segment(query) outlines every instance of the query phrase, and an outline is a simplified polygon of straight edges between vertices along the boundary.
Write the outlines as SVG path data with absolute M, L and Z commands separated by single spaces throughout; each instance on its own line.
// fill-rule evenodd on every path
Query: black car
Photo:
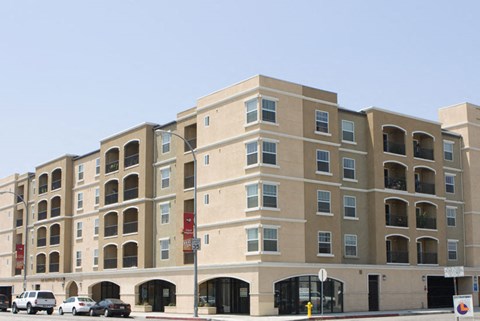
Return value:
M 6 295 L 2 294 L 0 294 L 0 310 L 4 311 L 5 313 L 9 307 L 9 299 Z
M 120 315 L 124 317 L 129 317 L 131 312 L 131 308 L 130 304 L 125 303 L 119 299 L 109 298 L 111 299 L 106 299 L 102 300 L 91 307 L 89 311 L 90 316 L 102 315 L 102 314 L 106 317 L 110 317 L 116 315 Z

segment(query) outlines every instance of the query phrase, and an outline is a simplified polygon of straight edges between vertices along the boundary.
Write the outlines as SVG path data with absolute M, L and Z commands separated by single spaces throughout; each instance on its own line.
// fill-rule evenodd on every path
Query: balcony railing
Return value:
M 407 227 L 408 227 L 408 219 L 407 215 L 387 214 L 386 215 L 386 225 L 388 226 Z
M 105 203 L 106 205 L 116 203 L 118 202 L 118 193 L 112 193 L 105 196 Z
M 189 176 L 184 178 L 184 189 L 193 188 L 194 186 L 194 176 Z
M 125 165 L 124 165 L 126 168 L 137 164 L 139 163 L 139 154 L 135 154 L 127 157 L 125 157 L 124 161 Z
M 25 195 L 21 194 L 17 196 L 17 203 L 21 203 L 24 198 L 24 196 Z
M 419 158 L 431 160 L 434 160 L 434 153 L 433 149 L 421 148 L 417 147 L 415 148 L 414 149 L 414 157 Z
M 54 235 L 50 236 L 50 245 L 58 245 L 60 242 L 60 235 Z
M 405 178 L 401 178 L 385 177 L 385 188 L 393 189 L 397 190 L 401 190 L 406 191 L 406 182 Z
M 386 152 L 398 154 L 405 155 L 405 144 L 402 144 L 391 141 L 389 141 L 385 144 L 384 145 L 384 151 Z
M 408 252 L 394 251 L 389 251 L 391 252 L 387 252 L 387 263 L 408 263 Z
M 43 194 L 47 192 L 48 190 L 48 185 L 46 184 L 42 185 L 40 185 L 39 188 L 39 194 Z
M 417 228 L 432 229 L 436 229 L 437 227 L 436 222 L 436 218 L 432 217 L 426 217 L 422 215 L 417 215 L 416 220 L 416 222 Z
M 55 180 L 57 181 L 53 181 L 52 184 L 51 189 L 54 190 L 61 188 L 61 180 Z
M 44 238 L 38 238 L 37 241 L 37 247 L 41 247 L 46 246 L 46 240 L 48 239 Z
M 135 233 L 138 232 L 138 221 L 133 221 L 131 222 L 127 222 L 123 224 L 123 234 Z
M 128 200 L 138 198 L 138 187 L 136 187 L 134 188 L 126 189 L 124 192 L 124 200 Z
M 45 210 L 46 211 L 42 211 L 38 213 L 38 220 L 43 220 L 47 218 L 47 211 Z
M 187 139 L 188 143 L 190 144 L 193 149 L 195 149 L 197 146 L 197 141 L 196 137 L 194 138 Z M 186 143 L 184 145 L 184 151 L 189 153 L 190 149 Z
M 418 193 L 430 194 L 434 195 L 435 193 L 435 184 L 430 183 L 426 183 L 418 182 L 419 181 L 415 182 L 415 191 Z
M 16 227 L 19 227 L 23 226 L 23 219 L 17 219 L 16 222 Z
M 104 261 L 104 269 L 118 268 L 117 267 L 117 258 L 105 258 Z
M 105 226 L 104 231 L 104 236 L 106 237 L 110 236 L 114 236 L 118 235 L 118 225 L 111 225 L 109 226 Z
M 44 264 L 38 264 L 37 262 L 36 269 L 36 273 L 45 273 L 46 271 L 46 265 Z
M 133 267 L 137 267 L 138 256 L 125 256 L 123 259 L 123 267 L 126 268 Z
M 418 253 L 417 256 L 417 263 L 420 264 L 438 264 L 438 254 L 436 253 Z
M 49 266 L 49 272 L 59 272 L 59 265 L 60 267 L 59 263 L 50 263 Z
M 106 173 L 108 173 L 116 171 L 119 169 L 119 162 L 120 161 L 117 160 L 107 163 L 105 169 Z
M 54 207 L 56 208 L 52 208 L 51 211 L 51 217 L 55 217 L 60 216 L 60 207 Z

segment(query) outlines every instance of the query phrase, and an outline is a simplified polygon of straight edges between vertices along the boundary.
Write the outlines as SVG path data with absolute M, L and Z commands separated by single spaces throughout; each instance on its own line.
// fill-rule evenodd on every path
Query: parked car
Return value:
M 74 296 L 67 299 L 59 306 L 58 312 L 61 316 L 65 313 L 71 313 L 75 315 L 82 313 L 89 314 L 91 307 L 95 305 L 95 301 L 89 297 L 79 296 Z
M 45 290 L 39 290 L 35 291 L 26 291 L 21 294 L 14 299 L 12 303 L 12 313 L 16 314 L 21 310 L 26 310 L 28 314 L 34 314 L 40 311 L 47 311 L 47 314 L 51 315 L 53 312 L 56 305 L 56 300 L 53 292 Z
M 102 315 L 102 314 L 106 317 L 110 317 L 116 315 L 120 315 L 124 317 L 129 317 L 131 312 L 131 308 L 130 304 L 124 303 L 121 299 L 108 298 L 110 299 L 105 299 L 97 303 L 90 308 L 89 312 L 90 316 Z
M 0 310 L 4 311 L 5 313 L 9 307 L 10 300 L 9 299 L 6 295 L 2 294 L 0 294 Z

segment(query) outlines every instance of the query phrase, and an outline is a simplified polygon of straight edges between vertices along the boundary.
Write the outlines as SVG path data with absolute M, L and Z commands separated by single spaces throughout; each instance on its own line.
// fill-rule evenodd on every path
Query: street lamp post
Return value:
M 197 164 L 196 153 L 190 143 L 182 136 L 178 134 L 168 131 L 160 129 L 157 129 L 156 132 L 172 135 L 176 136 L 183 140 L 188 147 L 192 154 L 194 162 L 194 193 L 193 226 L 193 239 L 197 241 Z M 194 317 L 198 317 L 198 271 L 197 250 L 197 246 L 192 246 L 192 249 L 194 257 Z
M 24 205 L 25 209 L 25 220 L 24 224 L 25 226 L 24 247 L 23 268 L 23 291 L 26 291 L 26 286 L 27 280 L 26 282 L 27 270 L 27 249 L 28 241 L 27 243 L 28 223 L 28 206 L 23 196 L 20 195 L 14 192 L 8 191 L 0 191 L 0 195 L 10 193 L 8 194 L 13 194 L 16 198 L 21 200 Z

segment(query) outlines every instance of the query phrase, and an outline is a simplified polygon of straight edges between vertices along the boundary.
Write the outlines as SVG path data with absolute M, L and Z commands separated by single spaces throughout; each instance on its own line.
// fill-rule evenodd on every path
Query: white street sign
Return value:
M 444 270 L 445 278 L 462 277 L 464 276 L 464 267 L 462 266 L 455 266 L 451 267 L 445 267 Z
M 459 318 L 465 317 L 472 318 L 474 317 L 474 315 L 473 300 L 472 295 L 459 295 L 457 296 L 453 296 L 454 304 L 455 316 Z
M 324 268 L 320 269 L 318 273 L 318 277 L 321 282 L 325 282 L 327 278 L 327 272 Z

